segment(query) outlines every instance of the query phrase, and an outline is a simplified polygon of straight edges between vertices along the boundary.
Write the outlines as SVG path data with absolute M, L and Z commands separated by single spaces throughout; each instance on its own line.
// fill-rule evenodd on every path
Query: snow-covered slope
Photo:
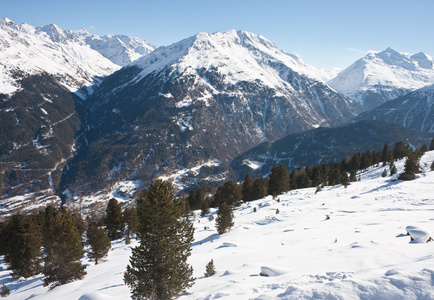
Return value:
M 404 95 L 400 97 L 385 103 L 372 110 L 362 113 L 355 120 L 377 120 L 423 131 L 434 132 L 434 85 L 430 85 Z
M 36 27 L 26 24 L 18 25 L 8 19 L 0 19 L 0 93 L 7 94 L 11 94 L 21 87 L 17 81 L 25 76 L 46 73 L 56 76 L 60 82 L 70 90 L 74 91 L 86 85 L 93 85 L 95 77 L 107 76 L 121 67 L 115 64 L 87 45 L 73 38 L 71 32 L 62 29 L 55 25 L 49 25 L 41 27 Z
M 156 46 L 140 39 L 123 35 L 106 35 L 101 37 L 89 33 L 84 29 L 72 32 L 74 36 L 87 44 L 92 48 L 117 65 L 124 66 L 156 49 Z
M 199 216 L 199 212 L 191 219 L 195 226 L 195 239 L 190 263 L 194 269 L 195 283 L 181 299 L 391 299 L 434 299 L 434 287 L 432 281 L 434 277 L 434 242 L 429 243 L 412 241 L 406 231 L 407 226 L 422 228 L 424 233 L 434 233 L 434 199 L 432 191 L 434 172 L 427 170 L 434 158 L 434 150 L 423 155 L 422 162 L 425 171 L 413 181 L 392 181 L 390 177 L 381 178 L 383 167 L 373 168 L 360 175 L 362 181 L 353 183 L 346 188 L 341 186 L 327 187 L 316 193 L 314 188 L 290 191 L 274 200 L 270 197 L 243 204 L 235 212 L 233 229 L 226 234 L 218 235 L 215 228 L 215 220 Z M 84 279 L 49 290 L 42 286 L 41 275 L 26 280 L 10 278 L 3 263 L 0 277 L 12 294 L 6 299 L 74 299 L 87 300 L 130 299 L 130 294 L 122 279 L 131 252 L 130 247 L 120 242 L 114 242 L 108 257 L 96 266 L 85 256 L 83 261 L 87 266 L 87 274 Z M 210 277 L 204 277 L 205 266 L 212 258 L 216 267 L 216 274 Z M 396 162 L 398 171 L 402 171 L 404 160 Z M 210 213 L 215 217 L 216 212 L 213 208 Z
M 398 52 L 388 47 L 386 50 L 376 53 L 371 53 L 360 59 L 344 70 L 336 77 L 327 82 L 328 84 L 337 91 L 356 101 L 366 109 L 371 109 L 389 100 L 391 100 L 410 91 L 418 89 L 430 84 L 434 83 L 434 74 L 433 59 L 422 52 L 412 55 Z
M 336 74 L 337 70 L 326 70 L 309 65 L 296 56 L 285 53 L 277 48 L 274 44 L 262 36 L 243 31 L 230 30 L 224 33 L 219 32 L 211 34 L 203 32 L 166 47 L 160 47 L 152 57 L 144 57 L 131 64 L 143 68 L 140 78 L 171 65 L 176 65 L 177 71 L 181 74 L 197 74 L 197 70 L 215 68 L 226 74 L 226 83 L 236 83 L 240 81 L 252 81 L 259 80 L 274 88 L 287 86 L 286 80 L 288 75 L 282 66 L 313 79 L 326 81 Z

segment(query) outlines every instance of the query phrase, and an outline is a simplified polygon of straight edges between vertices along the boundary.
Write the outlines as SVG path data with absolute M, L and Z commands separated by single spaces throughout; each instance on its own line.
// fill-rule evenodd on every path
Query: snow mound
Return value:
M 261 269 L 261 276 L 266 276 L 271 277 L 280 276 L 289 272 L 290 271 L 283 268 L 277 267 L 270 267 L 262 266 Z
M 433 240 L 432 237 L 431 233 L 426 229 L 420 226 L 411 225 L 406 227 L 406 230 L 408 234 L 411 238 L 411 242 L 414 243 L 427 243 Z

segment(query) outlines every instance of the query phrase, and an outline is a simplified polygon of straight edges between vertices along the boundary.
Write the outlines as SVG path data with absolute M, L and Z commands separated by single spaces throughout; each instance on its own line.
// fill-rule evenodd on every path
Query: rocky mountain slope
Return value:
M 430 132 L 434 132 L 434 85 L 430 85 L 387 102 L 372 110 L 362 113 L 355 120 L 377 120 L 400 125 L 409 128 Z
M 398 52 L 388 47 L 386 50 L 376 53 L 371 53 L 360 59 L 344 70 L 336 77 L 327 82 L 332 88 L 357 102 L 363 110 L 370 110 L 388 101 L 403 95 L 409 92 L 434 83 L 434 74 L 433 59 L 422 52 L 412 55 Z
M 78 96 L 83 98 L 92 92 L 93 88 L 106 76 L 121 68 L 92 48 L 77 37 L 75 32 L 62 29 L 55 25 L 36 27 L 26 24 L 19 25 L 7 19 L 0 19 L 0 170 L 0 197 L 6 198 L 11 196 L 37 192 L 50 196 L 55 193 L 67 160 L 73 157 L 76 150 L 76 137 L 81 127 L 82 101 Z
M 423 144 L 429 145 L 432 134 L 377 121 L 361 121 L 336 128 L 319 128 L 300 133 L 292 134 L 274 142 L 266 142 L 254 148 L 239 156 L 231 163 L 231 168 L 238 174 L 240 181 L 246 174 L 250 174 L 255 177 L 259 177 L 267 175 L 273 166 L 279 164 L 285 164 L 289 170 L 297 168 L 329 162 L 340 161 L 347 156 L 351 156 L 356 153 L 368 150 L 379 151 L 383 149 L 384 143 L 389 143 L 392 150 L 393 144 L 398 141 L 405 141 L 416 147 Z
M 298 132 L 320 126 L 331 126 L 348 121 L 358 113 L 352 102 L 332 90 L 323 82 L 319 80 L 324 74 L 321 70 L 307 65 L 295 57 L 284 53 L 263 37 L 240 31 L 230 31 L 225 33 L 206 34 L 202 33 L 166 47 L 161 47 L 108 77 L 86 102 L 86 123 L 90 129 L 85 133 L 86 145 L 71 164 L 71 169 L 65 177 L 65 186 L 80 187 L 87 186 L 97 190 L 120 180 L 143 179 L 146 183 L 153 178 L 182 170 L 199 169 L 200 176 L 190 176 L 184 184 L 189 186 L 218 179 L 230 178 L 228 164 L 234 157 L 264 141 L 272 141 L 294 132 Z

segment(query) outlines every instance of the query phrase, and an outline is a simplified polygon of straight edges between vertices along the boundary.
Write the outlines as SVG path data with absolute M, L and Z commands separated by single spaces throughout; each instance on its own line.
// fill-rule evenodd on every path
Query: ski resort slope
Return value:
M 434 299 L 434 242 L 411 241 L 406 231 L 406 226 L 415 226 L 429 233 L 434 231 L 434 172 L 429 170 L 434 157 L 434 150 L 425 154 L 421 161 L 424 171 L 413 181 L 392 181 L 390 175 L 382 179 L 381 174 L 385 167 L 374 167 L 358 175 L 362 181 L 353 183 L 346 188 L 342 186 L 326 187 L 315 194 L 315 188 L 311 188 L 291 191 L 274 199 L 270 196 L 263 199 L 243 204 L 234 211 L 234 227 L 226 234 L 218 235 L 215 228 L 215 219 L 211 221 L 197 212 L 191 219 L 196 229 L 190 262 L 194 269 L 195 283 L 180 299 L 390 299 Z M 83 279 L 48 291 L 42 285 L 42 275 L 22 281 L 11 280 L 3 263 L 0 278 L 12 292 L 8 299 L 75 299 L 86 300 L 129 299 L 130 294 L 122 279 L 130 254 L 130 246 L 119 241 L 113 243 L 113 248 L 106 259 L 96 266 L 85 257 L 83 261 L 87 266 L 87 276 Z M 205 266 L 211 259 L 215 260 L 216 274 L 210 277 L 204 277 Z M 404 159 L 396 163 L 399 172 L 403 171 Z M 215 217 L 216 211 L 212 209 L 211 214 Z

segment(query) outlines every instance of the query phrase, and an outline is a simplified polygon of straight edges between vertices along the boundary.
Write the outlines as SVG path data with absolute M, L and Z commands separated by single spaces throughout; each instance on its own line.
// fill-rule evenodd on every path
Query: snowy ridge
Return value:
M 165 67 L 175 65 L 176 71 L 182 74 L 195 74 L 202 69 L 208 70 L 215 69 L 226 76 L 226 83 L 236 83 L 240 81 L 251 81 L 260 80 L 271 88 L 287 87 L 285 67 L 316 80 L 325 81 L 335 75 L 335 71 L 325 70 L 308 65 L 299 58 L 285 53 L 278 49 L 273 43 L 261 36 L 248 32 L 231 30 L 224 33 L 219 32 L 211 34 L 202 32 L 196 35 L 166 47 L 160 47 L 149 56 L 144 57 L 131 64 L 143 69 L 136 81 L 153 72 L 158 71 Z
M 317 193 L 314 188 L 295 190 L 279 196 L 278 201 L 269 196 L 263 199 L 242 204 L 235 212 L 235 226 L 227 234 L 217 235 L 215 228 L 215 219 L 211 221 L 197 212 L 191 219 L 195 227 L 195 237 L 189 262 L 194 268 L 195 283 L 180 299 L 393 299 L 434 299 L 432 280 L 434 273 L 434 242 L 424 243 L 412 242 L 406 231 L 407 228 L 425 228 L 424 232 L 434 232 L 432 183 L 434 179 L 434 172 L 428 169 L 434 159 L 434 151 L 425 153 L 420 162 L 424 170 L 414 181 L 393 181 L 391 177 L 381 178 L 384 167 L 374 167 L 360 174 L 361 181 L 352 183 L 346 189 L 342 186 L 326 187 Z M 133 247 L 138 244 L 134 239 L 131 245 L 125 245 L 123 241 L 115 241 L 107 258 L 96 266 L 85 256 L 82 262 L 87 265 L 87 274 L 83 279 L 50 290 L 42 285 L 42 274 L 26 280 L 10 278 L 3 262 L 0 275 L 11 292 L 7 299 L 110 299 L 131 299 L 128 287 L 123 284 L 123 274 Z M 216 274 L 210 277 L 204 277 L 205 266 L 211 259 L 215 260 Z M 395 163 L 400 173 L 403 169 L 404 159 Z M 216 210 L 211 208 L 211 213 L 215 218 Z
M 403 92 L 396 93 L 397 88 L 404 91 L 409 91 L 421 88 L 424 86 L 434 83 L 434 74 L 433 59 L 429 56 L 421 52 L 413 55 L 404 53 L 400 53 L 388 47 L 386 50 L 376 53 L 371 53 L 360 59 L 344 70 L 336 77 L 327 82 L 332 88 L 341 93 L 354 100 L 363 101 L 362 94 L 367 91 L 372 91 L 380 93 L 387 100 L 391 100 L 403 94 Z
M 115 35 L 108 35 L 101 37 L 89 34 L 85 29 L 75 31 L 65 30 L 53 24 L 40 27 L 36 27 L 26 24 L 18 25 L 8 19 L 0 19 L 0 93 L 7 94 L 14 93 L 19 87 L 16 80 L 23 76 L 39 74 L 44 72 L 56 76 L 62 84 L 70 90 L 75 91 L 84 86 L 89 86 L 94 84 L 95 77 L 100 77 L 109 75 L 123 66 L 142 56 L 148 54 L 156 47 L 137 38 Z
M 156 46 L 140 39 L 123 35 L 107 35 L 100 37 L 89 33 L 84 29 L 73 31 L 74 36 L 85 43 L 111 61 L 120 66 L 124 66 L 141 57 L 150 53 L 156 49 Z

